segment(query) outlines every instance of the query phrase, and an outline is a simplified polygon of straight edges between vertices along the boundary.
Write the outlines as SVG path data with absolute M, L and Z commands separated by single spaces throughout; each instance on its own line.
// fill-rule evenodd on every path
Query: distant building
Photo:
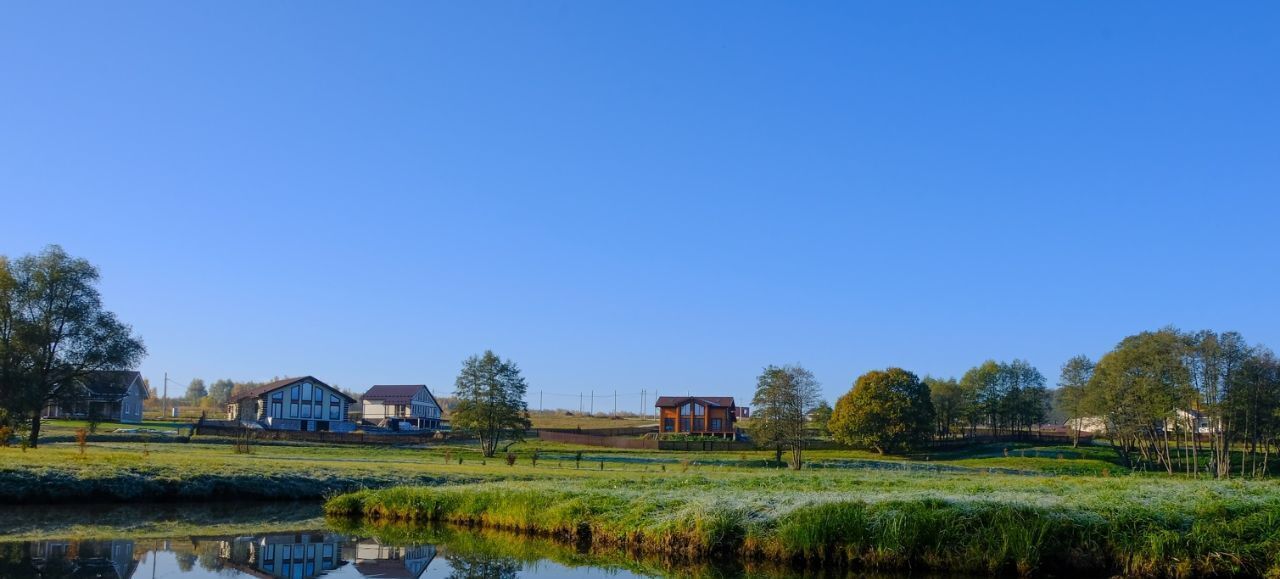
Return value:
M 367 424 L 399 429 L 403 428 L 435 430 L 440 428 L 441 423 L 442 409 L 430 390 L 424 385 L 374 385 L 361 398 L 362 420 Z
M 1095 434 L 1105 434 L 1107 430 L 1107 422 L 1105 417 L 1097 416 L 1092 416 L 1088 417 L 1082 417 L 1070 419 L 1065 422 L 1066 429 Z
M 20 552 L 20 559 L 34 571 L 31 575 L 21 574 L 17 576 L 48 577 L 77 577 L 112 579 L 128 579 L 134 575 L 138 565 L 134 554 L 135 546 L 133 540 L 81 541 L 55 540 L 13 544 Z
M 92 373 L 68 386 L 70 392 L 60 392 L 64 399 L 46 407 L 41 416 L 47 418 L 94 418 L 107 422 L 138 423 L 142 422 L 143 402 L 150 396 L 140 372 L 134 371 L 100 371 Z
M 198 546 L 211 541 L 218 549 L 218 558 L 223 566 L 253 577 L 293 579 L 309 579 L 322 576 L 347 564 L 344 558 L 344 536 L 310 532 L 305 533 L 208 539 L 194 538 L 193 542 Z
M 1172 431 L 1193 431 L 1198 434 L 1212 434 L 1214 430 L 1211 419 L 1206 415 L 1198 410 L 1190 409 L 1177 409 L 1173 418 L 1166 424 L 1166 428 Z
M 716 436 L 727 438 L 736 438 L 736 429 L 737 407 L 732 397 L 660 396 L 655 404 L 659 417 L 661 434 L 682 434 Z
M 227 406 L 228 419 L 253 428 L 280 430 L 323 431 L 347 432 L 355 429 L 355 425 L 347 419 L 347 410 L 356 400 L 311 376 L 278 380 L 233 396 Z
M 384 545 L 373 539 L 365 539 L 356 543 L 354 568 L 364 577 L 387 579 L 416 579 L 422 576 L 437 554 L 436 546 L 428 544 L 405 547 Z

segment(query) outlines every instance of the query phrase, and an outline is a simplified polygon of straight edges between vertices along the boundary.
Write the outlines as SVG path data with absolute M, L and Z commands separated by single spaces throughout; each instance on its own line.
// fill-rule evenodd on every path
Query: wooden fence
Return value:
M 250 429 L 231 424 L 214 424 L 207 421 L 195 427 L 194 435 L 235 437 L 246 436 L 256 440 L 297 441 L 348 444 L 373 444 L 390 445 L 423 444 L 444 442 L 445 438 L 437 438 L 435 432 L 372 433 L 360 431 L 352 432 L 322 432 Z M 470 437 L 451 434 L 446 438 L 450 441 L 470 440 Z
M 546 430 L 544 429 L 537 432 L 538 438 L 544 441 L 614 448 L 653 450 L 660 449 L 659 441 L 635 436 L 603 436 Z
M 578 428 L 569 429 L 565 428 L 544 428 L 538 429 L 538 432 L 546 432 L 570 434 L 576 434 L 600 437 L 636 437 L 658 432 L 658 427 L 656 425 L 648 427 L 593 428 L 588 429 Z

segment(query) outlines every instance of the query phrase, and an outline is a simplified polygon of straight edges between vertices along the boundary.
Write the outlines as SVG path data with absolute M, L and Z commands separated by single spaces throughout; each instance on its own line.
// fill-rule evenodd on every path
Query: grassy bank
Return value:
M 981 574 L 1108 573 L 1152 576 L 1235 575 L 1280 578 L 1280 488 L 1274 483 L 1222 483 L 1126 478 L 1059 478 L 875 472 L 825 473 L 758 475 L 685 475 L 618 481 L 604 479 L 510 482 L 362 491 L 333 498 L 325 505 L 328 515 L 379 521 L 441 521 L 529 532 L 677 559 L 694 560 L 727 555 L 751 561 L 787 561 L 799 567 L 849 567 L 879 569 L 927 568 Z

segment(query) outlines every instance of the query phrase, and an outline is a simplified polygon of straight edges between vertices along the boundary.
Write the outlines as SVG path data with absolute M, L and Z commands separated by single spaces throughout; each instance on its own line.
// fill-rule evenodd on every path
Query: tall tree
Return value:
M 235 384 L 232 380 L 224 379 L 213 382 L 208 388 L 208 395 L 216 404 L 221 405 L 226 404 L 229 400 Z
M 1001 389 L 1002 383 L 1000 379 L 1000 364 L 993 360 L 987 360 L 980 365 L 969 370 L 962 376 L 961 381 L 962 388 L 972 394 L 973 400 L 969 415 L 971 422 L 971 427 L 976 430 L 976 426 L 984 420 L 994 435 L 1000 426 L 1002 416 L 1004 393 Z
M 458 400 L 452 415 L 453 428 L 475 433 L 480 440 L 484 457 L 494 457 L 499 439 L 522 441 L 524 433 L 530 426 L 525 398 L 527 386 L 514 361 L 501 359 L 491 351 L 486 350 L 483 355 L 473 356 L 464 361 L 462 369 L 456 380 L 454 397 Z
M 824 400 L 820 400 L 810 413 L 809 417 L 810 427 L 822 436 L 830 436 L 829 423 L 833 410 L 832 406 Z
M 851 391 L 840 398 L 835 406 L 830 427 L 834 438 L 840 442 L 852 445 L 868 446 L 883 454 L 909 448 L 928 439 L 934 428 L 934 411 L 928 387 L 914 374 L 900 368 L 890 368 L 883 371 L 871 371 L 858 378 Z
M 1093 375 L 1095 363 L 1084 355 L 1076 355 L 1063 364 L 1059 381 L 1057 393 L 1058 406 L 1067 417 L 1073 443 L 1073 447 L 1078 446 L 1080 432 L 1083 428 L 1083 420 L 1085 416 L 1085 394 L 1087 386 Z
M 1185 340 L 1175 329 L 1168 328 L 1127 337 L 1113 350 L 1102 357 L 1096 365 L 1086 393 L 1086 409 L 1104 418 L 1112 444 L 1126 463 L 1134 463 L 1135 455 L 1141 464 L 1161 467 L 1171 474 L 1174 468 L 1168 433 L 1178 408 L 1190 398 L 1190 377 L 1183 361 L 1186 351 Z
M 209 394 L 205 384 L 204 380 L 199 378 L 194 378 L 190 383 L 185 393 L 184 397 L 189 404 L 197 404 Z
M 923 380 L 930 390 L 930 398 L 934 407 L 936 424 L 936 435 L 942 437 L 951 436 L 956 427 L 960 425 L 963 419 L 963 413 L 966 402 L 966 393 L 958 381 L 954 378 L 943 379 L 926 376 Z
M 752 425 L 771 442 L 789 450 L 791 454 L 790 466 L 794 469 L 802 468 L 802 458 L 809 412 L 814 409 L 819 399 L 819 385 L 811 372 L 798 365 L 776 366 L 770 365 L 764 369 L 758 378 L 753 402 Z
M 6 266 L 6 273 L 0 275 L 0 315 L 6 318 L 0 324 L 0 341 L 7 340 L 0 355 L 0 391 L 10 412 L 30 418 L 29 446 L 36 447 L 39 440 L 41 410 L 50 403 L 82 397 L 85 391 L 77 385 L 96 371 L 130 369 L 145 356 L 145 348 L 129 327 L 104 308 L 97 287 L 100 272 L 86 260 L 72 257 L 58 246 L 51 246 L 37 254 L 25 256 Z

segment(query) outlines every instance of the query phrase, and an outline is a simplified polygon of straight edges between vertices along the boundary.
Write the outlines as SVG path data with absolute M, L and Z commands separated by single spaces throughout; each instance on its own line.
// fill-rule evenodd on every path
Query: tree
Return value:
M 76 385 L 96 371 L 128 369 L 136 365 L 145 354 L 145 348 L 129 327 L 103 308 L 96 285 L 100 272 L 86 260 L 72 257 L 58 246 L 50 246 L 39 253 L 23 257 L 12 263 L 4 261 L 4 272 L 0 277 L 0 324 L 0 400 L 10 412 L 30 419 L 29 446 L 38 446 L 41 410 L 51 403 L 83 398 L 85 392 Z
M 208 396 L 218 405 L 224 405 L 228 403 L 233 389 L 236 385 L 233 381 L 226 379 L 220 379 L 208 386 Z
M 1178 408 L 1191 398 L 1189 373 L 1183 362 L 1186 351 L 1185 340 L 1176 330 L 1169 328 L 1154 332 L 1145 332 L 1125 338 L 1115 349 L 1103 356 L 1096 365 L 1086 393 L 1086 410 L 1104 418 L 1112 445 L 1127 464 L 1133 463 L 1135 452 L 1142 464 L 1160 466 L 1172 475 L 1173 467 L 1168 431 Z
M 1085 354 L 1073 357 L 1063 364 L 1058 385 L 1057 396 L 1058 406 L 1067 417 L 1071 432 L 1074 447 L 1078 446 L 1080 432 L 1083 428 L 1083 420 L 1085 416 L 1085 395 L 1087 386 L 1093 376 L 1095 365 Z
M 930 398 L 934 407 L 936 423 L 935 431 L 937 435 L 943 437 L 950 436 L 955 426 L 959 425 L 962 420 L 966 397 L 964 390 L 955 378 L 943 379 L 926 376 L 923 380 L 930 390 Z
M 801 468 L 809 412 L 814 409 L 819 399 L 819 385 L 811 372 L 798 365 L 776 366 L 766 366 L 758 378 L 753 402 L 752 425 L 753 431 L 761 434 L 762 438 L 780 449 L 785 448 L 791 451 L 790 467 L 797 470 Z
M 987 360 L 982 364 L 967 371 L 962 377 L 960 382 L 963 389 L 972 395 L 972 403 L 967 413 L 972 430 L 976 430 L 977 425 L 985 421 L 994 434 L 998 428 L 1001 421 L 1002 401 L 1005 395 L 1000 389 L 1001 385 L 1000 376 L 1000 365 L 993 360 Z
M 869 446 L 881 454 L 907 449 L 928 439 L 934 428 L 934 410 L 928 387 L 914 374 L 900 368 L 890 368 L 883 371 L 871 371 L 858 378 L 851 390 L 837 401 L 830 424 L 833 437 L 839 442 L 852 445 Z
M 514 361 L 501 359 L 491 351 L 486 350 L 483 355 L 471 357 L 464 361 L 462 369 L 455 382 L 455 396 L 458 400 L 452 416 L 453 428 L 474 432 L 480 440 L 484 457 L 494 457 L 499 439 L 507 438 L 517 443 L 523 440 L 524 431 L 531 426 L 524 397 L 528 388 Z
M 819 435 L 826 436 L 830 436 L 829 423 L 833 410 L 832 406 L 824 400 L 820 400 L 811 412 L 809 416 L 811 428 L 817 431 Z
M 203 380 L 197 377 L 190 382 L 184 397 L 189 404 L 198 404 L 202 398 L 208 396 L 208 391 Z

